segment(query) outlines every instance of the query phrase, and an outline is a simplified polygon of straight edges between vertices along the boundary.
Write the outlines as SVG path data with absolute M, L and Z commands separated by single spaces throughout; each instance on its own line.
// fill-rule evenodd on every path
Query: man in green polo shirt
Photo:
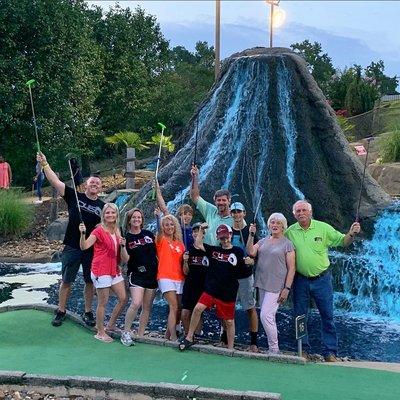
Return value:
M 231 227 L 233 226 L 233 219 L 230 212 L 231 195 L 229 191 L 225 189 L 217 190 L 214 195 L 214 205 L 206 201 L 200 196 L 199 183 L 199 171 L 197 166 L 192 166 L 191 171 L 192 181 L 192 185 L 190 193 L 190 196 L 196 207 L 200 212 L 208 225 L 208 228 L 204 237 L 204 243 L 214 246 L 218 246 L 219 244 L 215 233 L 218 226 L 222 224 L 225 224 Z
M 312 207 L 310 203 L 304 200 L 299 200 L 293 206 L 293 214 L 298 222 L 290 226 L 284 234 L 294 244 L 296 252 L 296 274 L 293 284 L 293 300 L 295 317 L 303 314 L 307 315 L 311 297 L 314 301 L 321 317 L 321 335 L 323 355 L 326 361 L 333 362 L 337 360 L 337 337 L 333 317 L 333 295 L 332 274 L 329 268 L 330 264 L 328 253 L 329 247 L 347 246 L 352 243 L 356 234 L 360 232 L 360 224 L 356 222 L 352 224 L 347 234 L 342 234 L 326 223 L 312 219 Z M 306 351 L 310 349 L 308 337 L 303 337 L 303 344 Z

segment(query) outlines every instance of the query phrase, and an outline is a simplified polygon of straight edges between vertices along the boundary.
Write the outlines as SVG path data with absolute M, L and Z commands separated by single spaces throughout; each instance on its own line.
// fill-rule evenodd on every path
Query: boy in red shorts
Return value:
M 182 352 L 194 344 L 193 337 L 203 312 L 208 308 L 216 307 L 216 313 L 218 318 L 222 319 L 226 326 L 228 345 L 228 349 L 233 349 L 234 343 L 235 327 L 234 322 L 235 304 L 238 288 L 238 279 L 244 278 L 249 276 L 253 273 L 251 267 L 255 261 L 249 257 L 244 258 L 244 253 L 242 249 L 232 245 L 231 241 L 232 237 L 232 228 L 227 225 L 223 224 L 218 226 L 216 233 L 220 246 L 211 246 L 203 243 L 204 229 L 200 229 L 195 241 L 195 247 L 205 251 L 210 263 L 206 277 L 203 293 L 199 299 L 193 311 L 187 336 L 180 343 L 179 348 Z

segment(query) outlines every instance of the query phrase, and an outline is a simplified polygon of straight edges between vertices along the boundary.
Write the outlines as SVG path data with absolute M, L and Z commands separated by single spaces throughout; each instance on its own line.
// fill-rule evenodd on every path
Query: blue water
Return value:
M 338 283 L 340 290 L 336 297 L 336 303 L 339 308 L 348 310 L 356 315 L 365 316 L 373 315 L 391 320 L 400 320 L 400 203 L 396 203 L 389 209 L 385 211 L 377 218 L 374 228 L 374 233 L 371 239 L 362 241 L 356 244 L 356 248 L 351 254 L 339 253 L 333 253 L 336 267 L 341 269 L 340 279 Z

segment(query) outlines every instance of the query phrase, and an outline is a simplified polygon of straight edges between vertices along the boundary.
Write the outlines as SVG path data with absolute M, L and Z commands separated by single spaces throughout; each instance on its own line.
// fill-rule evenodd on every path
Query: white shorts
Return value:
M 175 291 L 178 295 L 182 294 L 183 291 L 184 281 L 179 281 L 167 279 L 159 279 L 158 281 L 158 285 L 160 290 L 163 294 L 170 291 Z
M 91 277 L 93 284 L 96 289 L 99 288 L 108 288 L 122 281 L 124 281 L 124 279 L 122 275 L 110 276 L 112 275 L 104 275 L 97 277 L 92 273 L 91 272 Z

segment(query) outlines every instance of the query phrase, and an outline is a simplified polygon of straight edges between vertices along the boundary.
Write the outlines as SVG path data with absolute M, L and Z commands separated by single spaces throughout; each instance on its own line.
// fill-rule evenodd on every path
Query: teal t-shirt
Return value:
M 213 246 L 218 246 L 219 242 L 216 236 L 216 230 L 219 225 L 225 224 L 231 227 L 233 226 L 233 220 L 230 215 L 222 217 L 218 214 L 218 210 L 216 206 L 212 204 L 207 202 L 200 196 L 196 204 L 196 208 L 199 210 L 209 227 L 208 228 L 204 237 L 204 243 Z

